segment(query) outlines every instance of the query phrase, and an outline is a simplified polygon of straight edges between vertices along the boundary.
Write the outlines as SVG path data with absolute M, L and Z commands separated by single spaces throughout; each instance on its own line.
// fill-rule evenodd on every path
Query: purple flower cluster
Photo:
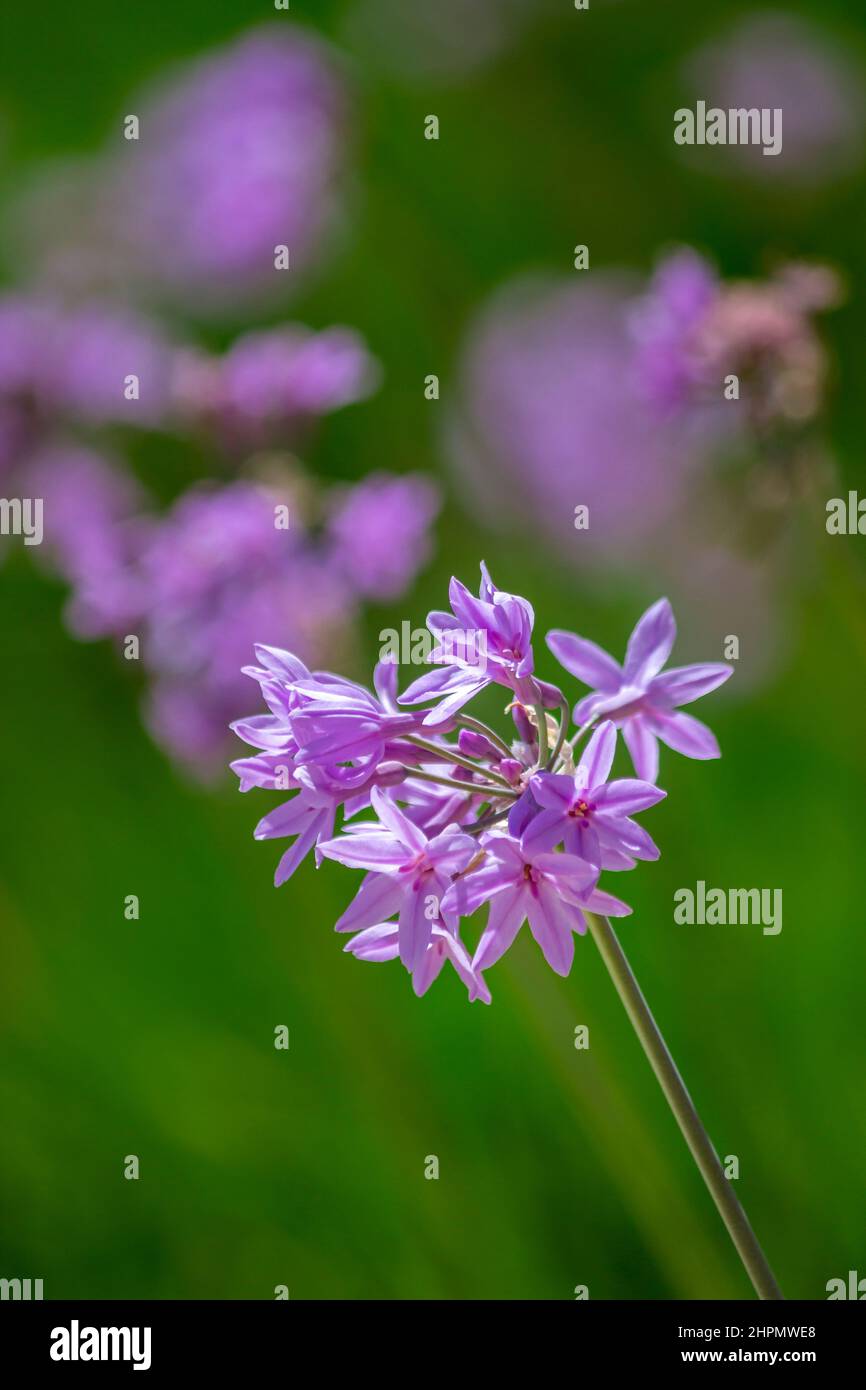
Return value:
M 89 428 L 122 425 L 183 433 L 191 429 L 208 433 L 224 451 L 236 453 L 273 444 L 296 444 L 313 420 L 367 397 L 378 385 L 380 370 L 357 332 L 336 326 L 318 333 L 296 324 L 243 334 L 220 356 L 173 342 L 159 325 L 131 310 L 100 301 L 68 306 L 54 300 L 19 294 L 0 299 L 0 470 L 7 470 L 59 426 Z
M 626 916 L 630 908 L 598 885 L 602 870 L 627 870 L 658 857 L 658 848 L 634 816 L 665 797 L 656 784 L 659 740 L 692 758 L 716 758 L 720 751 L 711 730 L 679 708 L 725 682 L 733 668 L 713 663 L 663 670 L 677 634 L 671 606 L 663 598 L 642 616 L 630 638 L 623 667 L 590 640 L 565 631 L 548 633 L 547 644 L 564 668 L 593 689 L 574 708 L 577 731 L 568 739 L 569 705 L 561 690 L 534 675 L 533 610 L 526 600 L 496 588 L 484 565 L 477 599 L 456 579 L 451 580 L 451 611 L 429 614 L 434 669 L 398 695 L 396 664 L 380 662 L 372 691 L 332 674 L 312 671 L 293 654 L 267 645 L 256 645 L 257 664 L 244 669 L 259 685 L 269 712 L 235 722 L 233 729 L 256 752 L 233 763 L 243 792 L 255 787 L 294 793 L 257 825 L 257 839 L 291 839 L 277 866 L 276 884 L 285 882 L 309 853 L 365 872 L 360 888 L 335 928 L 352 936 L 345 949 L 365 961 L 401 960 L 421 996 L 449 959 L 472 999 L 491 1000 L 483 972 L 505 953 L 525 921 L 550 966 L 562 976 L 571 970 L 575 934 L 586 932 L 586 911 Z M 471 698 L 492 685 L 506 688 L 513 727 L 511 741 L 464 711 Z M 473 953 L 461 937 L 461 921 L 487 904 L 489 916 Z M 620 728 L 638 776 L 610 780 Z
M 67 168 L 53 169 L 34 184 L 16 211 L 21 260 L 40 283 L 81 294 L 113 292 L 145 302 L 171 301 L 204 316 L 284 301 L 297 289 L 298 275 L 315 265 L 334 241 L 344 203 L 351 100 L 337 54 L 303 30 L 283 23 L 260 26 L 126 98 L 125 110 L 136 117 L 139 128 L 124 140 L 115 128 L 104 152 Z M 289 270 L 275 270 L 276 247 L 288 247 Z
M 256 638 L 276 642 L 291 634 L 292 644 L 315 664 L 348 656 L 365 589 L 352 581 L 352 555 L 345 556 L 341 541 L 305 519 L 305 507 L 327 510 L 328 498 L 316 499 L 310 483 L 295 472 L 271 470 L 267 478 L 194 488 L 182 495 L 169 511 L 161 515 L 124 472 L 90 449 L 55 446 L 31 458 L 26 474 L 30 489 L 45 500 L 45 558 L 72 586 L 67 619 L 76 635 L 86 638 L 138 639 L 141 663 L 148 677 L 144 719 L 156 739 L 180 764 L 206 777 L 223 765 L 228 726 L 246 687 L 240 669 Z M 395 593 L 409 585 L 428 550 L 427 529 L 437 509 L 431 488 L 422 480 L 379 476 L 372 481 L 395 525 L 420 541 L 413 556 L 404 555 Z M 370 569 L 388 570 L 390 542 L 375 523 L 364 532 L 364 508 L 360 507 L 351 546 L 365 548 Z M 350 507 L 355 490 L 364 496 L 370 480 L 342 492 L 341 507 Z

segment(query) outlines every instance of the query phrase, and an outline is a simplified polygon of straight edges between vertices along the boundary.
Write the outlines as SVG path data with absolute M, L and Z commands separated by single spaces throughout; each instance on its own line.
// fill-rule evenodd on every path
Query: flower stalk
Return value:
M 784 1300 L 783 1295 L 743 1208 L 724 1172 L 723 1167 L 609 920 L 601 915 L 586 910 L 585 915 L 589 929 L 657 1079 L 759 1298 L 763 1300 Z

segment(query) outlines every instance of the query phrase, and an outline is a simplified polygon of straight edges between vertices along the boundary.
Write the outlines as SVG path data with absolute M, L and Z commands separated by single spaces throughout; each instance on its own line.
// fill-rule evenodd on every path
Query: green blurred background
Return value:
M 16 555 L 0 580 L 3 752 L 0 870 L 2 1057 L 0 1064 L 0 1276 L 43 1277 L 47 1298 L 269 1298 L 280 1283 L 296 1298 L 570 1298 L 579 1283 L 595 1298 L 748 1298 L 751 1291 L 589 939 L 579 942 L 571 979 L 555 978 L 528 939 L 489 974 L 494 1005 L 468 1007 L 458 980 L 447 976 L 419 1002 L 399 966 L 370 967 L 342 954 L 330 928 L 353 888 L 345 869 L 307 864 L 287 888 L 270 886 L 277 848 L 251 839 L 266 796 L 238 797 L 233 778 L 209 792 L 185 783 L 140 727 L 137 686 L 107 646 L 74 643 L 61 624 L 62 591 Z M 495 61 L 455 85 L 390 79 L 345 39 L 349 4 L 292 2 L 291 20 L 331 34 L 356 67 L 359 200 L 345 246 L 292 313 L 313 325 L 348 322 L 364 333 L 387 373 L 377 396 L 325 423 L 308 465 L 323 478 L 357 477 L 378 468 L 443 470 L 436 412 L 419 385 L 437 370 L 447 397 L 464 328 L 492 288 L 527 267 L 569 271 L 574 242 L 590 244 L 594 265 L 650 267 L 660 247 L 679 240 L 708 249 L 728 275 L 759 272 L 766 250 L 824 257 L 846 272 L 850 298 L 826 326 L 837 367 L 829 430 L 846 487 L 862 478 L 864 186 L 850 179 L 818 196 L 741 188 L 690 172 L 672 158 L 666 85 L 677 59 L 748 6 L 599 4 L 577 16 L 565 0 L 522 32 Z M 833 540 L 792 601 L 790 656 L 773 681 L 747 700 L 702 709 L 725 749 L 720 763 L 663 760 L 668 799 L 651 817 L 663 859 L 613 884 L 635 907 L 620 934 L 719 1152 L 740 1157 L 738 1190 L 788 1297 L 824 1298 L 827 1279 L 866 1270 L 863 839 L 863 690 L 866 656 L 862 537 Z M 141 79 L 231 36 L 274 10 L 213 0 L 172 5 L 93 0 L 57 11 L 10 2 L 0 20 L 1 152 L 8 187 L 43 158 L 93 149 Z M 372 662 L 379 629 L 441 605 L 450 572 L 472 580 L 483 554 L 499 584 L 532 598 L 542 627 L 570 626 L 619 651 L 647 593 L 591 598 L 530 536 L 492 536 L 449 482 L 436 559 L 401 605 L 368 612 L 363 647 Z M 672 892 L 695 881 L 783 888 L 784 930 L 775 938 L 753 927 L 674 927 Z M 816 19 L 857 51 L 859 5 L 822 2 L 786 10 Z M 182 456 L 150 448 L 148 478 L 169 495 L 184 480 Z M 429 146 L 418 138 L 427 112 L 437 113 L 448 136 Z M 123 1157 L 134 1152 L 142 1165 L 138 1183 L 123 1180 Z M 124 921 L 126 894 L 140 895 L 141 921 Z M 274 1051 L 275 1025 L 290 1027 L 290 1051 Z M 574 1050 L 575 1025 L 590 1026 L 590 1051 Z M 425 1156 L 439 1156 L 440 1180 L 424 1180 Z

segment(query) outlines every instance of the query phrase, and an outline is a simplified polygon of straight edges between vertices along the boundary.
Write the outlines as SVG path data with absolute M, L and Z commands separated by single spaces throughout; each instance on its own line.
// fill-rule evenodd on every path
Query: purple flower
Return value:
M 631 910 L 605 894 L 594 892 L 600 869 L 571 854 L 530 851 L 524 843 L 509 836 L 491 833 L 484 838 L 485 864 L 451 887 L 443 903 L 443 909 L 463 915 L 472 913 L 485 903 L 490 902 L 488 921 L 473 958 L 473 968 L 483 970 L 500 958 L 512 943 L 523 922 L 529 920 L 530 929 L 551 968 L 560 975 L 568 975 L 573 959 L 574 947 L 573 934 L 587 931 L 582 907 L 625 915 Z
M 419 996 L 423 996 L 440 973 L 445 961 L 449 960 L 467 988 L 470 1002 L 479 999 L 488 1005 L 491 1001 L 490 992 L 480 972 L 473 967 L 470 957 L 459 937 L 438 923 L 433 922 L 431 940 L 420 962 L 412 974 L 413 991 Z M 346 944 L 344 950 L 363 960 L 380 962 L 395 959 L 399 954 L 399 926 L 392 922 L 385 922 L 362 930 Z
M 178 354 L 175 373 L 175 395 L 182 418 L 208 423 L 222 445 L 240 448 L 259 447 L 275 437 L 297 434 L 309 421 L 368 396 L 378 383 L 380 371 L 359 335 L 347 328 L 333 328 L 317 333 L 298 325 L 247 333 L 236 340 L 222 358 L 211 358 L 197 351 Z
M 691 92 L 705 101 L 708 108 L 783 110 L 783 145 L 774 157 L 765 158 L 759 145 L 733 144 L 710 151 L 691 149 L 689 155 L 704 171 L 727 176 L 744 173 L 759 178 L 763 187 L 773 180 L 814 189 L 851 173 L 862 163 L 866 125 L 866 97 L 862 69 L 854 53 L 835 40 L 827 30 L 791 14 L 776 12 L 747 13 L 736 25 L 703 45 L 684 65 L 683 77 Z
M 603 869 L 632 869 L 636 859 L 653 860 L 659 858 L 659 851 L 648 833 L 630 818 L 633 813 L 649 808 L 665 797 L 666 793 L 651 783 L 632 779 L 608 781 L 616 746 L 616 729 L 613 721 L 605 721 L 594 732 L 573 775 L 542 772 L 534 774 L 531 783 L 532 796 L 541 810 L 530 822 L 523 835 L 523 845 L 528 850 L 547 850 L 562 842 L 566 852 Z
M 417 475 L 396 478 L 385 474 L 373 474 L 338 495 L 327 527 L 333 558 L 358 592 L 376 601 L 391 601 L 403 592 L 411 579 L 429 555 L 431 525 L 439 509 L 439 499 L 436 489 L 427 479 Z
M 438 696 L 445 698 L 425 716 L 424 725 L 435 727 L 446 723 L 476 694 L 493 681 L 508 687 L 525 703 L 534 703 L 540 696 L 538 685 L 532 679 L 534 659 L 531 644 L 534 614 L 527 600 L 500 590 L 495 587 L 482 561 L 479 599 L 475 598 L 459 580 L 452 578 L 449 589 L 452 612 L 431 612 L 426 624 L 438 641 L 430 655 L 430 662 L 441 663 L 438 669 L 416 680 L 400 698 L 402 704 L 420 703 Z
M 720 686 L 734 671 L 725 663 L 705 663 L 661 671 L 675 642 L 676 626 L 669 600 L 661 599 L 643 614 L 630 637 L 623 667 L 590 640 L 562 631 L 551 631 L 546 638 L 550 649 L 564 668 L 596 690 L 578 703 L 573 714 L 579 725 L 605 715 L 621 728 L 639 778 L 654 783 L 658 772 L 658 739 L 687 756 L 701 760 L 721 756 L 713 732 L 692 716 L 677 709 Z
M 347 827 L 343 836 L 319 844 L 320 853 L 345 865 L 370 871 L 375 877 L 366 879 L 353 904 L 337 924 L 338 930 L 359 930 L 399 911 L 399 956 L 410 972 L 419 967 L 432 938 L 432 923 L 441 915 L 448 926 L 448 914 L 442 902 L 450 886 L 452 876 L 465 867 L 477 852 L 477 844 L 456 826 L 450 826 L 430 840 L 378 787 L 370 792 L 372 806 L 379 818 L 379 824 L 359 823 Z
M 700 365 L 696 362 L 694 335 L 718 292 L 719 282 L 710 264 L 690 248 L 683 248 L 663 260 L 655 272 L 646 293 L 636 304 L 630 317 L 630 327 L 635 343 L 635 369 L 640 389 L 650 404 L 664 416 L 669 416 L 689 401 L 700 376 Z
M 297 269 L 317 259 L 334 225 L 349 117 L 344 83 L 326 48 L 295 28 L 264 26 L 186 67 L 169 83 L 140 95 L 131 108 L 140 113 L 142 133 L 140 156 L 124 178 L 115 164 L 112 172 L 123 195 L 121 235 L 140 254 L 145 272 L 158 284 L 197 304 L 245 301 L 287 292 Z M 277 245 L 289 246 L 290 270 L 274 271 L 274 252 Z
M 609 780 L 621 722 L 634 758 L 636 739 L 663 737 L 707 757 L 708 730 L 700 742 L 688 717 L 674 713 L 675 705 L 715 686 L 731 672 L 727 666 L 701 666 L 660 674 L 674 639 L 673 617 L 664 599 L 642 617 L 632 637 L 623 670 L 595 645 L 569 634 L 551 633 L 548 640 L 567 668 L 601 675 L 601 690 L 580 702 L 592 723 L 606 704 L 611 716 L 594 731 L 578 761 L 575 749 L 587 725 L 566 740 L 568 716 L 562 693 L 534 679 L 531 643 L 534 613 L 526 601 L 495 588 L 484 566 L 478 600 L 454 579 L 451 586 L 452 611 L 428 616 L 450 686 L 430 728 L 429 713 L 405 714 L 400 708 L 417 690 L 398 695 L 396 665 L 380 661 L 375 673 L 375 694 L 334 674 L 312 673 L 292 655 L 274 649 L 256 649 L 260 664 L 247 670 L 260 684 L 270 713 L 236 723 L 235 731 L 260 751 L 234 764 L 243 790 L 255 786 L 299 788 L 297 797 L 263 819 L 256 835 L 296 837 L 277 873 L 282 882 L 314 845 L 317 855 L 366 872 L 358 892 L 335 925 L 353 936 L 346 950 L 373 962 L 399 958 L 412 975 L 415 992 L 423 995 L 448 958 L 474 998 L 490 999 L 481 973 L 507 950 L 525 920 L 553 970 L 565 976 L 573 961 L 575 935 L 587 932 L 586 912 L 626 916 L 631 908 L 598 886 L 602 870 L 629 870 L 660 855 L 654 842 L 632 815 L 656 804 L 666 794 L 643 777 Z M 533 697 L 535 724 L 519 696 L 508 705 L 518 737 L 510 743 L 479 719 L 465 716 L 454 735 L 455 713 L 490 680 Z M 466 652 L 449 641 L 455 632 L 462 643 L 472 625 L 484 634 L 491 656 L 491 674 L 468 679 Z M 487 922 L 471 960 L 461 937 L 461 919 L 488 905 Z M 342 806 L 342 833 L 328 831 Z M 371 807 L 377 819 L 354 818 Z

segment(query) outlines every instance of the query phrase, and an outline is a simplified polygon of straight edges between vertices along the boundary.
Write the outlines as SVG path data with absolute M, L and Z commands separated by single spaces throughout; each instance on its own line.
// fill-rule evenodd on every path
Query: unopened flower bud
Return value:
M 461 729 L 458 738 L 458 745 L 459 751 L 469 757 L 478 759 L 487 760 L 495 759 L 499 756 L 496 749 L 487 737 L 473 730 Z

